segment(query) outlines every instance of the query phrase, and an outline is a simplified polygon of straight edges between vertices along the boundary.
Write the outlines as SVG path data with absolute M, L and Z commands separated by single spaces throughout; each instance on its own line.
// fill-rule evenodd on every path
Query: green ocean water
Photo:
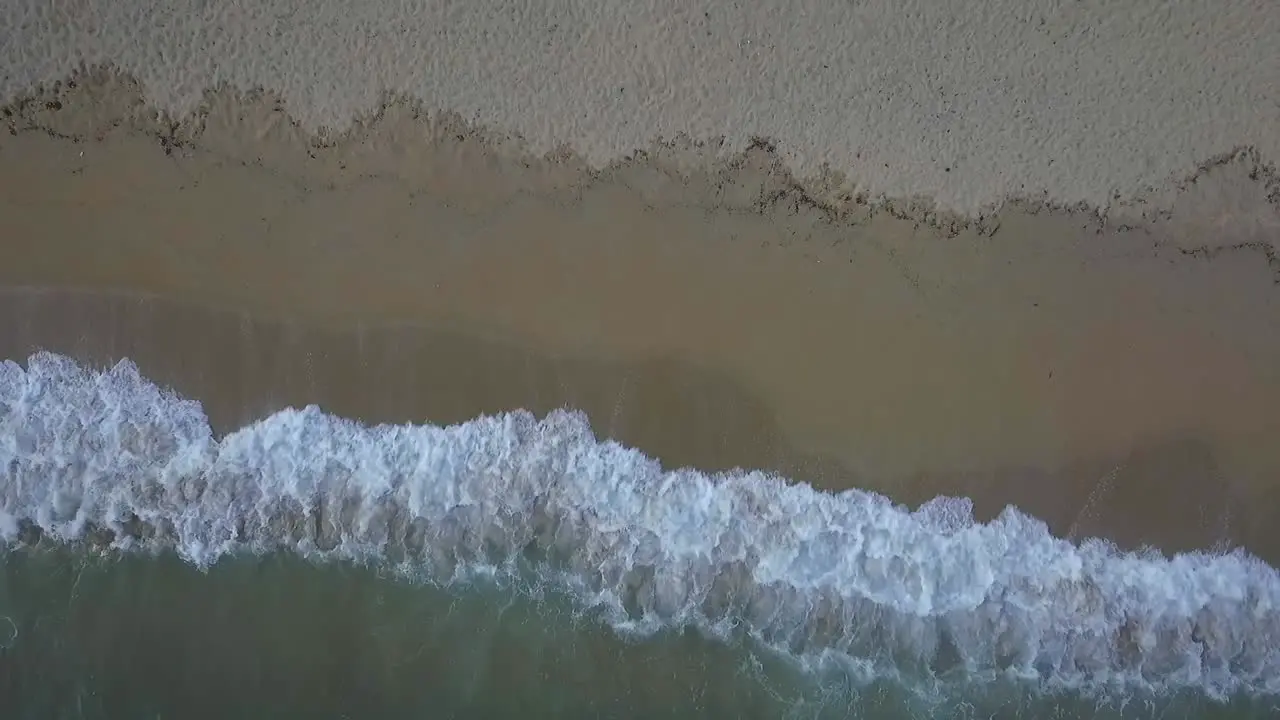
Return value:
M 448 590 L 379 575 L 377 571 L 341 563 L 318 565 L 284 555 L 225 560 L 204 573 L 173 557 L 98 556 L 65 549 L 35 549 L 6 554 L 0 584 L 0 636 L 10 636 L 0 657 L 0 716 L 7 718 L 364 718 L 529 717 L 788 717 L 844 717 L 821 707 L 821 689 L 785 664 L 686 633 L 628 643 L 555 595 L 533 598 L 482 584 Z
M 204 572 L 171 555 L 134 555 L 43 544 L 9 549 L 0 558 L 0 717 L 17 720 L 160 718 L 1114 718 L 1263 718 L 1279 716 L 1274 703 L 1242 698 L 1225 706 L 1194 695 L 1104 703 L 1067 695 L 1044 696 L 1031 687 L 996 681 L 950 697 L 924 697 L 888 680 L 867 685 L 833 667 L 808 672 L 741 637 L 726 643 L 689 630 L 633 639 L 623 638 L 565 597 L 478 582 L 442 589 L 347 563 L 314 563 L 288 554 L 226 558 Z

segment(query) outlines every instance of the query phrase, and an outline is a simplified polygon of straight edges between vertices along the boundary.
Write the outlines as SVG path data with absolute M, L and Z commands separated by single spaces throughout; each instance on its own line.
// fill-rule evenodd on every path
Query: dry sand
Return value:
M 124 28 L 123 6 L 84 2 L 36 17 L 3 88 L 9 132 L 0 137 L 0 355 L 19 359 L 38 346 L 101 363 L 128 355 L 150 376 L 202 401 L 221 430 L 290 404 L 312 403 L 363 420 L 452 422 L 508 408 L 584 408 L 598 430 L 675 465 L 768 467 L 827 488 L 868 487 L 910 503 L 940 493 L 972 495 L 985 516 L 1015 502 L 1066 534 L 1104 534 L 1128 546 L 1149 542 L 1171 550 L 1241 542 L 1276 562 L 1280 553 L 1280 353 L 1280 190 L 1272 164 L 1280 145 L 1266 35 L 1280 20 L 1270 6 L 1233 1 L 1217 16 L 1179 4 L 1150 31 L 1154 2 L 1100 24 L 1086 14 L 1037 25 L 1035 3 L 1007 17 L 986 9 L 943 45 L 1005 79 L 978 81 L 921 49 L 920 76 L 901 80 L 909 99 L 936 81 L 962 100 L 928 124 L 886 100 L 855 122 L 820 103 L 802 127 L 789 112 L 843 92 L 851 104 L 878 92 L 817 73 L 778 100 L 787 78 L 738 69 L 723 58 L 767 35 L 779 56 L 813 23 L 849 23 L 831 3 L 800 3 L 781 25 L 773 6 L 714 25 L 728 34 L 677 63 L 661 53 L 671 36 L 605 23 L 621 56 L 557 66 L 594 69 L 553 84 L 544 66 L 504 75 L 546 13 L 562 12 L 588 48 L 601 41 L 571 3 L 445 25 L 456 53 L 430 77 L 404 69 L 425 52 L 387 17 L 275 19 L 261 27 L 224 8 L 138 15 L 131 43 L 87 38 L 87 29 Z M 383 85 L 435 105 L 399 100 L 341 132 L 332 129 L 380 102 L 373 83 L 334 82 L 341 68 L 314 48 L 338 48 Z M 868 2 L 859 22 L 899 29 L 939 12 L 913 5 L 896 15 Z M 635 71 L 670 93 L 642 85 L 624 99 L 584 97 Z M 1077 64 L 1056 111 L 1030 89 L 1059 76 L 1073 56 Z M 833 30 L 811 42 L 846 70 L 858 59 Z M 991 132 L 1001 115 L 982 99 L 1028 108 L 1015 132 Z M 299 35 L 254 55 L 249 40 L 274 26 Z M 1132 74 L 1173 66 L 1171 82 L 1134 89 Z M 1171 51 L 1151 36 L 1185 26 L 1202 31 Z M 647 37 L 643 56 L 668 65 L 636 71 L 630 32 Z M 725 61 L 687 83 L 672 80 L 673 67 L 703 68 L 708 57 Z M 1012 27 L 1024 42 L 1046 32 L 1043 51 L 1027 63 Z M 1186 65 L 1202 43 L 1225 41 L 1208 64 Z M 97 70 L 69 73 L 79 61 L 109 61 L 130 75 Z M 202 91 L 219 82 L 274 92 Z M 1189 100 L 1234 72 L 1212 100 Z M 922 159 L 962 146 L 964 161 Z M 745 96 L 718 96 L 750 81 L 759 81 Z M 1091 86 L 1105 67 L 1119 68 L 1106 84 Z M 330 25 L 359 28 L 335 41 Z

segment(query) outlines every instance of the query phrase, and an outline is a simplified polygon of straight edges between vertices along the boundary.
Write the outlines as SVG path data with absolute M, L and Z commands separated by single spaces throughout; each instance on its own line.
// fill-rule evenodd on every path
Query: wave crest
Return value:
M 456 426 L 406 425 L 370 427 L 311 408 L 284 410 L 217 440 L 199 404 L 156 387 L 128 360 L 99 373 L 55 354 L 37 353 L 23 367 L 8 360 L 0 368 L 0 537 L 11 544 L 32 533 L 67 542 L 90 540 L 124 550 L 172 550 L 203 568 L 229 553 L 286 550 L 308 556 L 385 564 L 443 584 L 483 573 L 519 582 L 551 582 L 567 589 L 621 632 L 644 633 L 690 624 L 714 634 L 744 631 L 801 661 L 845 659 L 877 673 L 928 677 L 1004 673 L 1083 691 L 1200 689 L 1213 696 L 1280 693 L 1280 577 L 1274 569 L 1244 553 L 1162 555 L 1121 553 L 1103 541 L 1074 544 L 1052 536 L 1043 523 L 1010 507 L 986 525 L 975 521 L 967 498 L 938 498 L 913 513 L 880 496 L 854 490 L 833 494 L 758 471 L 706 475 L 689 469 L 666 471 L 643 453 L 596 438 L 583 414 L 558 410 L 540 421 L 526 410 L 479 418 Z

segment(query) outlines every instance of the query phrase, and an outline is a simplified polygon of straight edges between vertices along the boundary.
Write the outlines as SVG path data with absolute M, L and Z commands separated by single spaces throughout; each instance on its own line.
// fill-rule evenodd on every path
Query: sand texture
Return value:
M 1220 155 L 1248 146 L 1272 161 L 1280 152 L 1280 12 L 1270 0 L 1091 2 L 1003 0 L 957 3 L 887 0 L 815 0 L 736 3 L 676 0 L 511 2 L 507 0 L 326 3 L 183 0 L 6 0 L 7 41 L 0 45 L 0 98 L 20 94 L 33 85 L 60 80 L 81 65 L 114 64 L 141 80 L 155 105 L 178 118 L 197 109 L 207 87 L 268 88 L 307 131 L 343 132 L 355 117 L 377 111 L 387 93 L 413 97 L 515 138 L 538 155 L 566 146 L 597 168 L 662 138 L 689 137 L 733 154 L 756 136 L 774 138 L 798 177 L 818 179 L 825 167 L 842 178 L 834 184 L 878 196 L 928 199 L 942 209 L 973 213 L 1016 196 L 1063 205 L 1109 206 L 1117 197 L 1132 200 Z

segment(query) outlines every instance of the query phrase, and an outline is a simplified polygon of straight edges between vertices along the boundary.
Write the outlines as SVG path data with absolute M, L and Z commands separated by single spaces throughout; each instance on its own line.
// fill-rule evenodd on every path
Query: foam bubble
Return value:
M 1096 539 L 1076 545 L 1052 536 L 1043 523 L 1010 507 L 989 524 L 975 523 L 967 498 L 938 498 L 913 513 L 877 495 L 854 490 L 833 494 L 758 471 L 706 475 L 689 469 L 668 471 L 639 451 L 597 440 L 583 414 L 557 410 L 540 421 L 526 410 L 482 417 L 456 426 L 364 425 L 310 408 L 284 410 L 217 440 L 200 405 L 154 386 L 127 360 L 99 373 L 55 354 L 38 353 L 23 367 L 9 360 L 0 366 L 0 536 L 12 544 L 31 531 L 59 541 L 94 541 L 125 550 L 170 550 L 204 568 L 230 553 L 286 550 L 319 559 L 345 559 L 393 566 L 424 580 L 449 584 L 480 572 L 519 583 L 546 582 L 568 590 L 621 632 L 644 634 L 679 625 L 694 625 L 714 634 L 741 630 L 803 662 L 841 658 L 877 673 L 927 678 L 1011 675 L 1085 692 L 1198 689 L 1212 696 L 1280 693 L 1280 574 L 1246 553 L 1161 555 L 1124 553 Z

